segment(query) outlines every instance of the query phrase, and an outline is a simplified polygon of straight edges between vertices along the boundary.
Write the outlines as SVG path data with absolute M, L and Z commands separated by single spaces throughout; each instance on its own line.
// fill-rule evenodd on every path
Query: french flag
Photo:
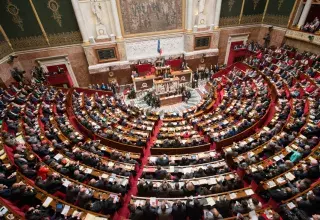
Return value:
M 160 39 L 158 39 L 158 43 L 157 52 L 161 55 L 163 51 L 162 50 L 160 44 Z

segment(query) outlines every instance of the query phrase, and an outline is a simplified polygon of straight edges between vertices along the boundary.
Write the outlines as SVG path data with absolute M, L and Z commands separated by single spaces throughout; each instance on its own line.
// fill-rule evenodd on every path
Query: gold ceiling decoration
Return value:
M 254 10 L 255 10 L 260 0 L 253 0 L 253 2 Z
M 235 2 L 235 0 L 229 0 L 228 3 L 229 9 L 229 11 L 230 13 Z
M 285 0 L 278 0 L 278 10 L 279 12 L 281 8 L 284 1 Z
M 22 32 L 23 31 L 24 31 L 23 21 L 19 15 L 19 13 L 20 9 L 15 5 L 10 1 L 12 0 L 8 0 L 7 3 L 7 7 L 6 5 L 7 10 L 12 16 L 12 21 L 18 25 Z
M 56 22 L 60 25 L 58 26 L 62 27 L 62 16 L 59 12 L 59 10 L 60 6 L 56 0 L 49 0 L 47 6 L 48 4 L 48 8 L 52 11 L 53 15 L 52 16 Z

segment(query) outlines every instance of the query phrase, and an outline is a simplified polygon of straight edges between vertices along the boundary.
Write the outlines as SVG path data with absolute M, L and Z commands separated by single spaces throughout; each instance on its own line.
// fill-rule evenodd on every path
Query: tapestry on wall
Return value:
M 120 13 L 122 20 L 123 31 L 125 36 L 145 33 L 156 32 L 168 31 L 179 30 L 183 29 L 183 0 L 122 0 L 118 0 L 120 8 Z

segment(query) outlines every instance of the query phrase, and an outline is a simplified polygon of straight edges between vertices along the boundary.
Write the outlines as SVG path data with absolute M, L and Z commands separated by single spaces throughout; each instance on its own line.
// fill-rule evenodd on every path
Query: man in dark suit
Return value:
M 167 175 L 167 171 L 166 170 L 162 170 L 161 167 L 162 166 L 158 166 L 156 171 L 155 172 L 155 178 L 159 180 L 161 179 L 165 179 Z
M 270 195 L 275 201 L 280 202 L 289 198 L 293 196 L 293 195 L 292 191 L 290 187 L 285 187 L 285 188 L 269 190 Z
M 143 211 L 141 207 L 139 206 L 135 208 L 134 206 L 130 206 L 129 209 L 131 214 L 130 215 L 130 219 L 133 220 L 143 220 Z
M 175 185 L 174 189 L 169 192 L 169 196 L 175 198 L 179 197 L 183 197 L 184 195 L 182 188 L 181 190 L 180 187 L 179 183 L 175 183 Z
M 143 208 L 143 213 L 144 219 L 152 220 L 156 220 L 157 218 L 157 212 L 156 208 L 152 207 L 149 202 L 150 201 L 146 201 L 146 203 L 144 207 Z
M 156 161 L 156 165 L 163 166 L 168 166 L 169 164 L 169 160 L 167 156 L 166 155 L 162 155 L 158 157 Z
M 66 201 L 69 203 L 74 204 L 74 203 L 76 200 L 78 194 L 80 190 L 79 188 L 75 186 L 71 183 L 70 183 L 67 188 L 66 191 Z
M 90 202 L 90 201 L 93 196 L 93 194 L 91 192 L 87 193 L 86 190 L 87 190 L 86 188 L 82 188 L 79 193 L 77 199 L 78 199 L 78 203 L 79 207 L 84 208 L 87 203 Z
M 203 212 L 203 208 L 200 204 L 199 200 L 198 199 L 194 199 L 192 202 L 190 199 L 187 202 L 186 206 L 187 208 L 187 214 L 190 220 L 197 220 L 202 219 Z
M 315 179 L 319 177 L 320 175 L 319 165 L 317 160 L 312 160 L 311 162 L 311 166 L 309 168 L 307 172 L 308 176 L 308 178 L 313 179 Z
M 172 213 L 173 220 L 186 220 L 187 218 L 186 205 L 179 200 L 176 202 L 178 203 L 174 203 L 172 207 L 172 211 L 171 215 Z

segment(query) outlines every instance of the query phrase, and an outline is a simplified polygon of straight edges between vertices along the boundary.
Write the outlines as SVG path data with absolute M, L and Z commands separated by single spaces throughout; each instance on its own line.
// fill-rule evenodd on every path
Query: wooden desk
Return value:
M 201 201 L 211 198 L 215 201 L 217 201 L 221 196 L 225 196 L 226 199 L 231 201 L 232 200 L 237 200 L 246 198 L 251 197 L 254 193 L 251 187 L 246 187 L 248 188 L 243 188 L 238 190 L 230 191 L 222 193 L 208 195 L 202 196 L 196 196 L 192 197 L 195 199 L 196 198 Z M 130 202 L 130 204 L 136 204 L 136 206 L 143 205 L 144 205 L 147 200 L 150 200 L 150 197 L 140 197 L 132 196 L 132 198 Z M 188 199 L 189 198 L 156 198 L 157 201 L 167 201 L 172 204 L 171 205 L 179 200 L 184 203 L 186 203 Z
M 166 95 L 169 93 L 176 93 L 179 89 L 179 85 L 180 81 L 178 77 L 173 77 L 175 78 L 166 78 L 158 80 L 155 79 L 154 82 L 155 93 L 161 97 L 163 96 L 161 95 Z
M 160 106 L 172 105 L 174 104 L 181 103 L 182 101 L 182 95 L 176 95 L 174 96 L 164 97 L 160 98 Z
M 182 70 L 171 72 L 171 73 L 174 77 L 178 77 L 180 81 L 181 84 L 190 83 L 192 82 L 192 71 L 189 67 L 187 70 Z
M 152 147 L 151 149 L 151 153 L 152 155 L 157 154 L 157 155 L 162 154 L 171 155 L 178 154 L 195 153 L 206 151 L 209 151 L 210 149 L 210 143 L 205 144 L 196 146 L 187 147 L 165 148 L 161 148 L 163 147 L 158 148 Z
M 156 76 L 154 75 L 148 75 L 150 76 L 138 77 L 132 77 L 132 79 L 136 93 L 138 91 L 146 90 L 144 89 L 149 89 L 153 87 L 153 81 Z

